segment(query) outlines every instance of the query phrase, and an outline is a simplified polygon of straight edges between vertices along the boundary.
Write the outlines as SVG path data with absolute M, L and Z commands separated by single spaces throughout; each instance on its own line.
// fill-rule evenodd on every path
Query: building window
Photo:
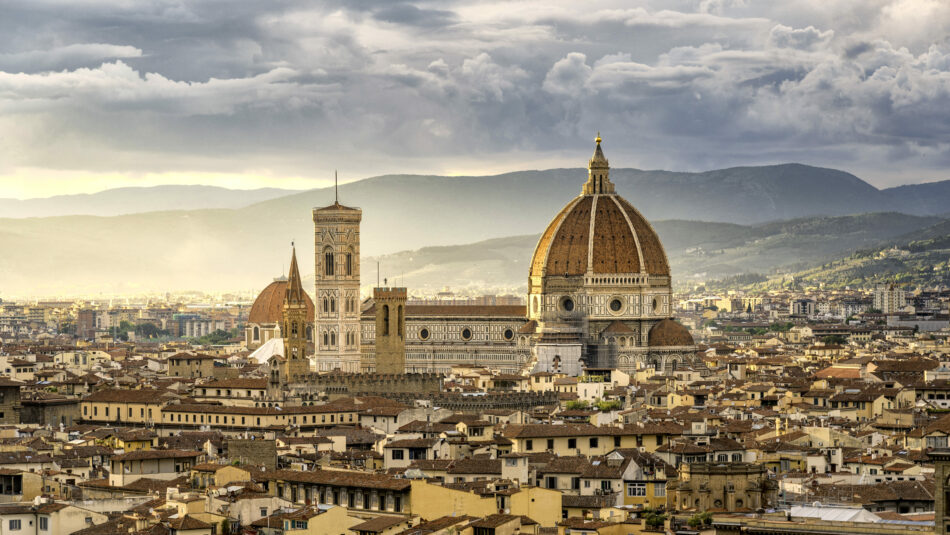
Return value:
M 461 330 L 461 338 L 466 341 L 471 340 L 472 336 L 472 332 L 471 329 L 466 327 Z
M 394 460 L 403 460 L 404 458 L 404 450 L 398 449 L 393 449 L 392 451 L 391 458 Z
M 350 276 L 351 275 L 353 274 L 353 270 L 352 253 L 347 253 L 346 256 L 346 275 Z
M 525 447 L 527 451 L 529 451 L 533 450 L 533 440 L 528 439 L 527 441 L 526 439 Z
M 9 530 L 14 531 L 16 531 L 21 529 L 21 520 L 19 519 L 13 519 L 9 520 Z
M 330 276 L 334 276 L 334 255 L 331 249 L 328 248 L 324 254 L 325 258 L 324 259 L 325 275 Z
M 577 439 L 575 438 L 569 438 L 568 441 L 568 447 L 569 449 L 573 449 L 577 448 Z
M 503 334 L 505 340 L 511 341 L 514 337 L 514 333 L 512 329 L 506 329 Z
M 38 525 L 40 530 L 43 531 L 48 531 L 49 527 L 48 525 L 49 521 L 49 517 L 39 517 L 38 520 Z
M 595 448 L 599 447 L 599 441 L 597 437 L 593 437 L 589 439 L 589 447 L 591 448 Z
M 630 483 L 627 487 L 627 497 L 646 497 L 646 483 Z
M 561 302 L 561 306 L 564 311 L 569 313 L 574 310 L 574 301 L 568 297 L 564 297 Z
M 554 439 L 547 439 L 546 446 L 547 449 L 553 451 L 554 449 Z
M 654 492 L 654 497 L 666 497 L 666 482 L 654 482 L 653 486 Z M 740 506 L 738 502 L 736 506 Z

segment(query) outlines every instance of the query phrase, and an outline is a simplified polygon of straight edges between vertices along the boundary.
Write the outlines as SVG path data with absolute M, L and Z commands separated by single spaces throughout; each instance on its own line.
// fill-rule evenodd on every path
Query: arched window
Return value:
M 325 331 L 323 334 L 323 345 L 325 346 L 329 346 L 329 336 L 327 332 Z
M 329 311 L 329 301 L 327 297 L 324 297 L 323 300 L 323 309 L 324 313 L 330 312 Z
M 255 326 L 253 329 L 253 340 L 258 341 L 260 338 L 260 332 L 259 327 Z
M 308 341 L 312 341 L 313 337 L 313 330 L 311 326 L 306 327 L 306 338 Z
M 353 270 L 352 253 L 347 252 L 346 255 L 345 264 L 346 262 L 346 275 L 350 276 L 351 275 Z
M 292 322 L 291 333 L 292 336 L 295 337 L 298 335 L 298 326 L 297 322 Z
M 330 276 L 334 276 L 334 255 L 332 249 L 327 247 L 324 252 L 324 261 L 325 275 Z
M 389 336 L 389 324 L 390 320 L 389 313 L 389 309 L 388 305 L 383 305 L 383 331 L 382 336 Z
M 335 299 L 336 298 L 332 297 L 330 299 L 330 312 L 333 313 L 336 311 Z
M 331 332 L 330 335 L 330 345 L 331 347 L 336 346 L 336 336 L 335 332 Z

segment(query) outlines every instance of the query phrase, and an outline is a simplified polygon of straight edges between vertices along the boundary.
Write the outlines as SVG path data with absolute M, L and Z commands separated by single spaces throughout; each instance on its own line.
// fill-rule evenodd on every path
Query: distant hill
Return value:
M 950 226 L 950 222 L 934 217 L 919 217 L 893 213 L 879 213 L 851 216 L 810 218 L 747 226 L 730 224 L 675 220 L 653 222 L 663 242 L 673 270 L 675 284 L 686 285 L 743 274 L 794 270 L 846 256 L 863 249 L 892 243 L 892 239 L 930 228 L 936 223 Z M 499 293 L 524 291 L 529 264 L 539 236 L 534 234 L 496 239 L 460 246 L 431 247 L 368 258 L 368 264 L 363 273 L 375 276 L 375 262 L 379 261 L 392 282 L 413 288 L 434 291 L 446 285 L 455 288 L 486 288 Z
M 163 185 L 151 187 L 131 187 L 111 189 L 91 194 L 60 195 L 51 197 L 20 200 L 0 198 L 0 217 L 9 218 L 44 217 L 70 215 L 88 215 L 109 216 L 165 210 L 185 210 L 215 208 L 239 208 L 268 199 L 293 194 L 296 190 L 265 188 L 250 190 L 238 190 L 202 185 Z
M 844 215 L 888 211 L 920 215 L 950 214 L 950 181 L 911 185 L 879 190 L 850 173 L 798 164 L 785 164 L 768 166 L 741 167 L 693 173 L 613 168 L 610 175 L 619 190 L 651 220 L 670 219 L 699 220 L 748 224 L 821 215 Z M 586 176 L 586 169 L 553 169 L 541 171 L 522 171 L 490 176 L 447 177 L 420 175 L 388 175 L 369 178 L 343 185 L 340 189 L 343 201 L 366 209 L 367 214 L 389 217 L 397 205 L 433 211 L 454 211 L 460 220 L 489 214 L 508 226 L 498 229 L 497 236 L 509 235 L 527 225 L 537 225 L 537 216 L 547 216 L 577 194 Z M 66 195 L 29 200 L 0 199 L 0 216 L 13 218 L 76 215 L 110 216 L 154 211 L 228 208 L 235 209 L 259 203 L 262 210 L 290 208 L 306 210 L 332 199 L 332 188 L 301 191 L 268 188 L 253 190 L 237 190 L 208 186 L 168 186 L 121 188 L 85 195 Z
M 813 287 L 821 285 L 829 289 L 838 289 L 846 287 L 869 287 L 892 282 L 910 288 L 944 286 L 950 285 L 950 220 L 944 220 L 934 225 L 884 242 L 875 247 L 866 248 L 807 267 L 769 276 L 752 276 L 739 280 L 726 280 L 710 281 L 710 289 L 756 289 Z
M 312 255 L 312 208 L 333 203 L 332 187 L 288 194 L 264 189 L 254 203 L 242 207 L 186 209 L 196 203 L 225 202 L 214 195 L 246 203 L 258 193 L 212 190 L 210 199 L 191 189 L 189 200 L 176 201 L 174 210 L 148 211 L 172 201 L 129 200 L 124 210 L 140 212 L 108 217 L 81 215 L 0 220 L 0 296 L 130 292 L 145 290 L 206 289 L 259 289 L 286 267 L 290 241 L 295 240 L 301 257 Z M 769 270 L 862 247 L 934 224 L 931 214 L 948 211 L 936 199 L 921 205 L 914 188 L 931 188 L 929 199 L 942 196 L 942 183 L 878 190 L 847 172 L 790 164 L 692 173 L 614 169 L 610 172 L 619 192 L 656 223 L 670 256 L 676 278 L 682 282 Z M 517 246 L 512 237 L 538 235 L 558 211 L 578 194 L 587 174 L 585 169 L 557 169 L 478 177 L 450 177 L 407 175 L 381 176 L 341 185 L 340 202 L 363 209 L 361 240 L 363 258 L 383 257 L 381 276 L 411 281 L 409 274 L 420 269 L 399 260 L 406 250 L 435 255 L 429 247 L 447 246 L 443 260 L 428 267 L 432 275 L 417 284 L 471 285 L 476 280 L 502 287 L 524 284 L 525 266 L 534 244 Z M 881 211 L 902 212 L 906 210 L 924 218 L 893 213 L 841 220 L 827 218 Z M 367 286 L 375 282 L 375 265 L 365 264 L 362 277 Z M 304 275 L 312 271 L 312 261 L 301 260 Z M 476 253 L 470 247 L 481 242 L 490 244 Z M 131 197 L 149 197 L 151 193 L 138 190 Z M 173 190 L 159 187 L 155 198 Z M 451 260 L 465 253 L 465 262 Z

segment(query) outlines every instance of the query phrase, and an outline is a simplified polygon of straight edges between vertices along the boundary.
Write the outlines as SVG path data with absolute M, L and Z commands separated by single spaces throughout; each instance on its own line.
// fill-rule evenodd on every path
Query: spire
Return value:
M 614 186 L 609 179 L 609 164 L 602 150 L 601 145 L 602 140 L 599 131 L 595 140 L 596 145 L 594 152 L 588 164 L 588 179 L 582 190 L 582 195 L 605 194 L 612 194 L 616 192 Z
M 285 295 L 285 303 L 290 302 L 304 302 L 304 293 L 298 267 L 295 251 L 295 247 L 292 242 L 292 256 Z

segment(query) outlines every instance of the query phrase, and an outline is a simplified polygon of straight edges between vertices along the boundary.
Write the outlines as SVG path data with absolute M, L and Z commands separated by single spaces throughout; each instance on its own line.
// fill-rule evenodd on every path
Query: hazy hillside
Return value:
M 73 216 L 0 220 L 0 296 L 129 292 L 148 289 L 257 289 L 284 271 L 292 239 L 304 259 L 312 255 L 312 208 L 332 203 L 332 187 L 276 197 L 241 208 L 161 211 L 107 217 Z M 857 219 L 771 224 L 775 219 L 879 210 L 881 205 L 896 209 L 886 198 L 891 190 L 879 191 L 848 173 L 793 164 L 695 173 L 648 172 L 629 169 L 611 170 L 618 189 L 652 221 L 669 220 L 657 225 L 665 242 L 678 279 L 703 279 L 771 269 L 864 246 L 934 223 L 889 213 L 883 222 Z M 578 194 L 587 171 L 579 169 L 559 169 L 544 171 L 526 171 L 488 177 L 382 176 L 340 186 L 340 202 L 363 208 L 362 255 L 372 257 L 436 246 L 452 246 L 540 233 L 557 211 Z M 465 260 L 452 260 L 465 246 L 427 268 L 433 275 L 417 283 L 463 285 L 481 281 L 503 287 L 523 284 L 525 268 L 516 265 L 527 260 L 534 244 L 518 246 L 503 240 L 477 253 L 465 250 Z M 382 276 L 396 279 L 405 271 L 406 284 L 417 269 L 388 260 L 383 263 Z M 375 266 L 367 265 L 363 275 L 368 285 L 375 281 Z M 935 202 L 926 211 L 946 211 Z M 306 274 L 312 260 L 300 260 Z M 685 220 L 704 220 L 714 222 L 697 224 Z
M 744 273 L 766 273 L 778 269 L 787 270 L 820 263 L 871 246 L 884 244 L 911 231 L 927 228 L 937 222 L 949 223 L 934 217 L 918 217 L 892 213 L 880 213 L 854 216 L 812 218 L 749 226 L 677 220 L 657 221 L 654 225 L 666 248 L 677 282 L 686 284 L 711 278 L 716 279 Z M 484 241 L 462 246 L 432 247 L 369 258 L 375 279 L 375 261 L 380 261 L 384 273 L 397 283 L 433 291 L 447 285 L 457 289 L 467 287 L 491 288 L 496 291 L 523 291 L 529 263 L 539 235 L 526 235 Z
M 163 185 L 165 186 L 117 188 L 91 194 L 61 195 L 52 197 L 21 200 L 13 199 L 0 199 L 0 217 L 9 218 L 40 217 L 71 215 L 91 215 L 108 216 L 166 210 L 186 210 L 212 208 L 240 208 L 263 200 L 293 194 L 295 190 L 268 188 L 249 190 L 234 190 L 220 187 L 197 185 Z
M 723 280 L 713 281 L 709 286 L 713 289 L 742 287 L 752 289 L 788 287 L 809 287 L 821 284 L 827 288 L 866 287 L 893 282 L 912 288 L 950 285 L 950 220 L 943 220 L 937 224 L 884 242 L 876 247 L 866 248 L 806 268 L 747 281 L 739 286 L 735 281 Z

